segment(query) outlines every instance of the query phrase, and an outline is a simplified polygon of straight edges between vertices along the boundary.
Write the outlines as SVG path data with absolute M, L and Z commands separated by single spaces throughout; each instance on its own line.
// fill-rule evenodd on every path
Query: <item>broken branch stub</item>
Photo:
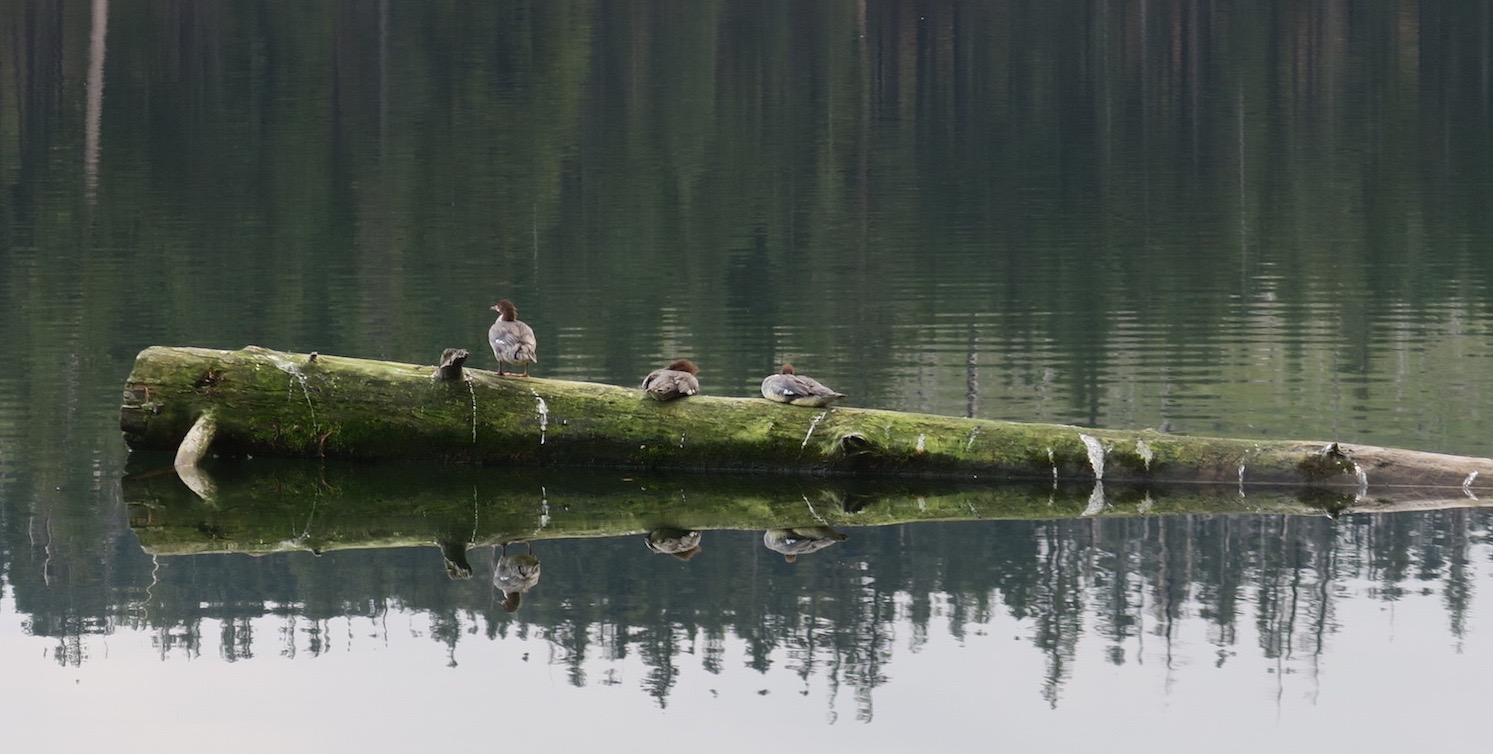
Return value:
M 440 381 L 458 381 L 463 379 L 463 365 L 470 353 L 465 349 L 455 348 L 446 348 L 436 369 L 435 376 Z

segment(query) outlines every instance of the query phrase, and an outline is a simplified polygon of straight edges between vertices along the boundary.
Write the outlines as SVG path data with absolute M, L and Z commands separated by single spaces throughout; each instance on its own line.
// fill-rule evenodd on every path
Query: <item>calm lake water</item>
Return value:
M 137 351 L 152 344 L 271 348 L 430 363 L 450 344 L 469 347 L 479 368 L 496 366 L 481 343 L 498 297 L 513 298 L 540 339 L 538 376 L 628 384 L 677 355 L 697 360 L 708 393 L 751 396 L 762 376 L 788 360 L 867 407 L 1250 438 L 1334 440 L 1488 456 L 1493 398 L 1493 3 L 940 2 L 570 2 L 257 4 L 80 1 L 0 4 L 0 539 L 0 727 L 17 751 L 62 751 L 146 740 L 161 750 L 394 749 L 491 743 L 656 751 L 676 739 L 714 748 L 812 747 L 1181 750 L 1468 748 L 1478 740 L 1493 663 L 1493 516 L 1474 499 L 1452 508 L 1319 516 L 1306 499 L 1213 499 L 1201 514 L 1151 494 L 1089 511 L 1087 490 L 951 490 L 759 480 L 247 462 L 218 468 L 227 502 L 206 508 L 148 458 L 130 458 L 117 430 L 121 388 Z M 511 613 L 493 582 L 496 538 L 531 535 L 543 576 Z M 733 505 L 752 514 L 704 530 L 699 555 L 684 561 L 646 548 L 648 529 Z M 783 526 L 832 525 L 849 538 L 790 563 L 763 543 L 778 516 Z

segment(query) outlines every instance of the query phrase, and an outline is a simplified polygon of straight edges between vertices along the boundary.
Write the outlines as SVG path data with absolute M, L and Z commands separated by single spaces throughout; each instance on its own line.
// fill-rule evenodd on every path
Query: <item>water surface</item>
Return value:
M 1493 132 L 1490 128 L 1490 3 L 1295 4 L 1274 8 L 1198 2 L 1098 3 L 317 3 L 273 10 L 214 3 L 112 4 L 99 0 L 0 7 L 0 497 L 0 652 L 8 672 L 0 708 L 8 739 L 34 751 L 96 746 L 145 732 L 166 750 L 213 741 L 231 749 L 512 743 L 657 748 L 645 732 L 663 729 L 705 745 L 791 737 L 808 745 L 1180 748 L 1465 746 L 1490 658 L 1488 513 L 1480 508 L 1325 516 L 1313 508 L 1181 512 L 1128 501 L 1083 519 L 1084 489 L 1045 512 L 1040 497 L 939 522 L 834 521 L 850 538 L 788 565 L 747 528 L 708 529 L 703 553 L 686 563 L 645 549 L 641 527 L 535 542 L 545 575 L 513 614 L 491 587 L 492 542 L 472 546 L 473 579 L 448 579 L 439 549 L 401 536 L 450 500 L 379 519 L 385 546 L 333 547 L 330 509 L 277 508 L 342 497 L 276 496 L 262 537 L 291 546 L 250 557 L 222 511 L 188 509 L 195 555 L 161 549 L 129 485 L 116 408 L 133 356 L 148 344 L 267 347 L 431 363 L 445 346 L 480 347 L 496 298 L 512 297 L 540 337 L 539 375 L 627 384 L 678 355 L 696 359 L 709 393 L 746 396 L 782 360 L 849 394 L 855 406 L 1254 438 L 1309 438 L 1487 456 L 1493 397 Z M 511 483 L 554 521 L 640 483 L 615 477 L 551 498 L 548 478 Z M 875 488 L 856 493 L 915 508 L 918 495 Z M 412 467 L 394 473 L 414 484 L 445 471 Z

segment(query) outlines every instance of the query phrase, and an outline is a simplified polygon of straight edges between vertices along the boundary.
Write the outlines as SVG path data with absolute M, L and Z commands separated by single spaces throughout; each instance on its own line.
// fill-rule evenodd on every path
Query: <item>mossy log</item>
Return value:
M 1383 487 L 1447 488 L 1470 497 L 1493 492 L 1493 460 L 1325 441 L 1266 441 L 1182 436 L 1154 432 L 980 420 L 860 408 L 807 409 L 751 398 L 699 395 L 663 404 L 643 398 L 640 390 L 609 385 L 513 376 L 466 368 L 459 379 L 440 380 L 437 367 L 323 355 L 286 353 L 252 346 L 237 351 L 153 346 L 140 353 L 125 388 L 120 426 L 131 449 L 175 451 L 200 417 L 207 415 L 215 428 L 209 453 L 219 456 L 288 456 L 358 459 L 419 459 L 461 464 L 538 467 L 560 466 L 997 480 L 1098 481 L 1132 484 L 1203 482 L 1232 486 L 1283 485 L 1348 490 L 1364 497 Z

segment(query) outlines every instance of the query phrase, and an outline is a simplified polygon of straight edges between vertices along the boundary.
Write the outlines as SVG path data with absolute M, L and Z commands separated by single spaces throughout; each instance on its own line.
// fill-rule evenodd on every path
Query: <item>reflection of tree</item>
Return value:
M 737 663 L 764 675 L 779 667 L 800 677 L 805 694 L 822 682 L 834 706 L 840 688 L 850 692 L 858 720 L 872 717 L 875 689 L 895 678 L 886 671 L 900 643 L 915 647 L 941 617 L 956 638 L 1006 612 L 1026 626 L 1026 637 L 1048 660 L 1038 692 L 1056 706 L 1086 635 L 1107 643 L 1111 663 L 1143 661 L 1147 637 L 1163 642 L 1149 651 L 1170 661 L 1177 623 L 1204 620 L 1221 658 L 1235 650 L 1236 622 L 1252 616 L 1263 656 L 1313 676 L 1336 626 L 1333 606 L 1340 599 L 1396 600 L 1417 580 L 1441 589 L 1452 635 L 1462 637 L 1471 591 L 1473 549 L 1486 540 L 1493 513 L 1479 509 L 1344 518 L 1221 516 L 930 524 L 855 530 L 852 539 L 818 557 L 785 564 L 750 532 L 714 532 L 711 556 L 687 563 L 654 555 L 627 538 L 545 542 L 547 582 L 520 614 L 506 613 L 482 580 L 451 581 L 429 548 L 249 558 L 227 554 L 165 558 L 149 590 L 149 602 L 114 605 L 102 616 L 82 616 L 61 603 L 27 601 L 33 632 L 58 637 L 57 661 L 73 665 L 87 661 L 85 637 L 121 626 L 151 631 L 161 657 L 214 651 L 202 628 L 217 624 L 217 652 L 227 660 L 248 659 L 262 653 L 254 638 L 269 637 L 285 657 L 344 651 L 338 622 L 416 612 L 428 615 L 429 639 L 448 645 L 451 659 L 471 636 L 543 638 L 575 686 L 607 681 L 587 675 L 600 665 L 636 658 L 648 669 L 640 687 L 665 706 L 687 663 L 717 674 Z M 1361 579 L 1374 585 L 1357 595 L 1345 586 Z M 739 658 L 725 649 L 732 638 L 745 644 Z
M 1047 655 L 1048 667 L 1042 690 L 1043 697 L 1055 706 L 1063 682 L 1071 672 L 1070 666 L 1082 631 L 1083 601 L 1084 547 L 1067 531 L 1070 527 L 1055 523 L 1039 532 L 1039 553 L 1040 574 L 1034 590 L 1034 596 L 1041 607 L 1035 611 L 1033 638 L 1035 644 Z
M 77 80 L 89 67 L 92 7 L 81 3 L 0 3 L 0 343 L 0 575 L 33 634 L 56 638 L 59 664 L 88 662 L 83 638 L 124 628 L 150 632 L 162 656 L 200 653 L 214 622 L 222 658 L 336 651 L 331 620 L 429 613 L 431 637 L 455 649 L 474 620 L 489 637 L 545 637 L 577 686 L 591 661 L 640 657 L 662 704 L 693 646 L 710 673 L 741 663 L 763 674 L 777 666 L 851 688 L 865 717 L 902 625 L 921 643 L 938 617 L 958 639 L 1003 611 L 1022 621 L 1049 660 L 1041 693 L 1056 704 L 1086 630 L 1105 637 L 1112 661 L 1195 615 L 1222 656 L 1253 621 L 1263 653 L 1285 662 L 1324 651 L 1342 583 L 1372 578 L 1381 601 L 1439 584 L 1453 635 L 1463 637 L 1476 574 L 1470 552 L 1488 535 L 1485 511 L 1326 519 L 1204 517 L 920 527 L 874 531 L 787 570 L 755 553 L 647 565 L 603 542 L 584 544 L 586 563 L 546 560 L 546 588 L 518 619 L 502 613 L 483 584 L 444 583 L 424 553 L 172 558 L 155 568 L 125 529 L 111 478 L 122 457 L 114 421 L 119 379 L 138 346 L 183 338 L 230 345 L 270 336 L 279 345 L 415 358 L 473 325 L 428 302 L 433 279 L 471 278 L 473 299 L 494 281 L 539 287 L 542 262 L 635 290 L 652 286 L 656 267 L 677 269 L 656 296 L 702 313 L 691 329 L 665 318 L 651 331 L 652 303 L 552 308 L 545 320 L 575 336 L 578 373 L 627 374 L 682 330 L 741 332 L 718 374 L 756 374 L 785 311 L 814 323 L 876 319 L 885 283 L 933 261 L 963 283 L 911 317 L 990 309 L 997 290 L 1005 329 L 959 328 L 959 344 L 1052 348 L 1056 365 L 981 366 L 980 388 L 1061 392 L 1067 418 L 1095 420 L 1114 409 L 1105 384 L 1139 358 L 1222 362 L 1238 311 L 1176 291 L 1236 290 L 1267 266 L 1280 281 L 1266 325 L 1329 337 L 1322 389 L 1358 398 L 1375 386 L 1352 380 L 1390 349 L 1377 338 L 1386 322 L 1406 341 L 1405 306 L 1446 321 L 1493 277 L 1474 240 L 1489 232 L 1486 72 L 1488 2 L 1341 7 L 1288 3 L 1226 20 L 1209 4 L 1178 0 L 1074 14 L 1073 6 L 872 2 L 754 14 L 747 4 L 439 3 L 390 5 L 387 17 L 340 3 L 332 13 L 174 2 L 112 5 L 96 119 Z M 871 366 L 919 345 L 897 328 L 806 329 L 798 346 Z M 1249 381 L 1273 392 L 1304 383 L 1320 353 L 1295 337 Z M 1111 331 L 1115 301 L 1177 342 L 1173 353 L 1139 357 Z M 921 216 L 992 228 L 992 253 L 967 256 Z M 1192 264 L 1199 229 L 1256 251 L 1236 264 Z M 1323 312 L 1313 289 L 1351 273 L 1365 292 Z M 898 381 L 875 365 L 853 389 L 872 403 L 897 397 Z M 1329 255 L 1296 252 L 1358 235 L 1382 240 Z M 854 294 L 821 295 L 818 280 L 849 276 Z M 912 198 L 881 181 L 931 175 Z M 1486 333 L 1455 328 L 1451 342 L 1481 344 Z M 92 208 L 62 192 L 57 186 L 89 187 Z M 675 263 L 681 245 L 721 251 Z M 1360 196 L 1328 212 L 1313 201 Z M 1411 186 L 1423 192 L 1420 207 L 1401 206 Z M 730 638 L 746 642 L 745 658 L 725 652 Z M 1043 325 L 1033 312 L 1074 311 Z

